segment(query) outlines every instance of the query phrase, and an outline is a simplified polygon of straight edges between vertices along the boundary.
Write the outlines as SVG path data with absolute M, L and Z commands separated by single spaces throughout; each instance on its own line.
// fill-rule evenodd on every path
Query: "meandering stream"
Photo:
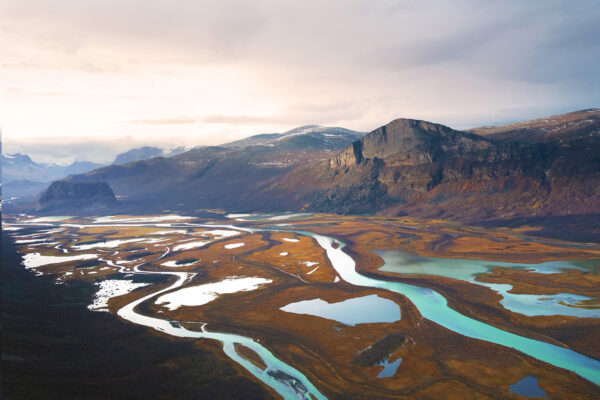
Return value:
M 182 286 L 194 273 L 163 271 L 145 271 L 140 269 L 146 262 L 133 267 L 133 274 L 154 274 L 176 276 L 176 281 L 168 287 L 145 296 L 119 309 L 118 315 L 124 319 L 136 324 L 147 326 L 171 335 L 178 337 L 212 339 L 222 342 L 224 352 L 233 360 L 241 365 L 257 378 L 275 390 L 285 399 L 310 399 L 312 394 L 316 399 L 326 399 L 302 373 L 274 356 L 271 352 L 254 340 L 240 335 L 207 331 L 202 325 L 202 331 L 192 331 L 184 328 L 176 321 L 169 321 L 140 314 L 134 309 L 140 304 L 149 299 Z M 256 352 L 267 366 L 265 370 L 260 369 L 251 362 L 240 356 L 235 349 L 235 344 L 242 345 Z M 168 247 L 166 252 L 154 261 L 164 258 L 169 252 Z
M 384 289 L 405 295 L 417 308 L 422 316 L 450 330 L 471 338 L 487 341 L 515 349 L 532 357 L 564 369 L 570 370 L 596 384 L 600 386 L 600 361 L 585 356 L 569 349 L 514 334 L 465 316 L 449 307 L 446 298 L 436 291 L 426 288 L 398 282 L 379 280 L 363 276 L 356 271 L 356 265 L 353 259 L 343 251 L 344 243 L 331 238 L 303 231 L 295 232 L 313 237 L 326 252 L 332 264 L 342 279 L 354 285 Z

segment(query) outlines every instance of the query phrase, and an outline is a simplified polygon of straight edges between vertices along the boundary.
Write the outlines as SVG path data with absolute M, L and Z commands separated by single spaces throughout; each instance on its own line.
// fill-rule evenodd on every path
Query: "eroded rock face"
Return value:
M 330 160 L 330 168 L 342 168 L 356 165 L 365 159 L 385 159 L 388 166 L 414 166 L 424 164 L 430 164 L 438 160 L 444 154 L 450 153 L 461 154 L 466 152 L 485 151 L 494 146 L 490 141 L 476 135 L 457 131 L 442 125 L 411 119 L 397 119 L 386 125 L 379 128 L 353 144 L 337 156 Z
M 286 192 L 295 194 L 307 210 L 341 213 L 372 213 L 381 212 L 392 215 L 407 214 L 465 219 L 471 221 L 497 217 L 543 215 L 558 215 L 588 212 L 600 212 L 600 152 L 600 138 L 596 137 L 575 140 L 565 143 L 561 141 L 533 142 L 493 139 L 451 129 L 442 125 L 410 119 L 398 119 L 373 131 L 331 159 L 327 164 L 310 166 L 292 171 L 272 191 L 283 199 L 291 197 Z

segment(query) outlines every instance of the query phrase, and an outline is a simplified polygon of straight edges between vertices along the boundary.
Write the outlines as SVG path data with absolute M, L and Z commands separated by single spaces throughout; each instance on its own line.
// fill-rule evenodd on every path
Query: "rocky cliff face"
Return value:
M 525 215 L 559 215 L 588 212 L 600 212 L 600 155 L 600 144 L 597 136 L 585 140 L 571 141 L 566 145 L 557 140 L 540 143 L 490 139 L 470 133 L 457 131 L 439 124 L 407 119 L 399 119 L 377 129 L 350 146 L 325 164 L 304 166 L 287 174 L 276 187 L 271 188 L 273 195 L 283 199 L 294 198 L 308 210 L 342 213 L 381 213 L 395 215 L 408 213 L 419 215 L 464 219 L 469 221 Z
M 110 186 L 105 182 L 73 182 L 65 180 L 53 182 L 41 195 L 36 205 L 36 209 L 40 211 L 49 211 L 61 209 L 71 209 L 75 211 L 82 209 L 90 210 L 116 206 L 118 203 Z

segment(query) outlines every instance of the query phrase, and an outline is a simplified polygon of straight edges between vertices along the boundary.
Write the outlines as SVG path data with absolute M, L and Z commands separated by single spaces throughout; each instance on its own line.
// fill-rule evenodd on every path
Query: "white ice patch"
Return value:
M 130 280 L 105 280 L 95 284 L 100 288 L 95 294 L 92 304 L 88 305 L 88 309 L 98 311 L 107 311 L 108 303 L 109 299 L 127 294 L 140 287 L 150 285 L 147 283 L 134 283 Z
M 52 239 L 50 238 L 39 238 L 35 239 L 21 240 L 16 240 L 15 243 L 18 244 L 38 243 L 41 242 L 47 242 Z
M 3 225 L 2 228 L 3 231 L 15 231 L 23 229 L 25 227 L 11 226 Z
M 152 244 L 164 242 L 165 241 L 170 239 L 154 238 L 152 239 L 150 239 L 142 241 L 142 243 L 148 244 Z
M 207 244 L 211 243 L 211 241 L 192 241 L 194 242 L 190 242 L 178 245 L 173 248 L 173 251 L 187 250 L 204 246 Z
M 299 239 L 285 238 L 283 238 L 284 241 L 291 242 L 299 242 Z
M 307 273 L 309 275 L 316 271 L 318 268 L 319 270 L 319 266 L 315 267 L 314 269 Z
M 174 261 L 168 261 L 160 264 L 167 267 L 170 267 L 177 268 L 191 266 L 197 263 L 200 260 L 194 262 L 179 264 L 178 265 L 177 260 L 172 260 Z
M 289 214 L 279 215 L 268 218 L 268 220 L 279 221 L 279 220 L 283 220 L 300 217 L 304 217 L 309 215 L 311 214 L 301 213 L 296 213 L 294 214 Z
M 246 245 L 244 244 L 246 243 L 231 243 L 233 244 L 228 244 L 223 247 L 226 249 L 233 249 L 238 248 Z
M 180 234 L 185 234 L 188 232 L 185 230 L 163 230 L 161 231 L 151 232 L 148 234 L 157 235 L 161 235 Z
M 340 281 L 340 280 L 339 276 L 336 276 L 334 280 L 334 283 L 336 283 Z
M 46 265 L 62 263 L 66 262 L 84 260 L 95 259 L 99 256 L 96 254 L 84 254 L 73 256 L 44 256 L 37 252 L 35 253 L 30 253 L 26 254 L 23 258 L 23 265 L 28 269 L 35 268 Z
M 126 222 L 139 223 L 143 223 L 147 222 L 150 223 L 154 222 L 171 221 L 184 220 L 193 219 L 194 217 L 174 215 L 160 215 L 162 216 L 144 217 L 137 217 L 121 218 L 117 216 L 111 216 L 99 217 L 93 220 L 94 223 L 109 223 L 114 222 L 121 223 Z
M 288 252 L 283 252 L 278 255 L 282 256 L 287 256 L 288 254 Z
M 30 223 L 52 222 L 57 222 L 66 220 L 72 218 L 71 216 L 49 216 L 45 217 L 41 217 L 25 221 L 25 222 Z
M 318 262 L 314 262 L 306 261 L 301 263 L 309 267 L 320 264 Z
M 220 230 L 216 229 L 218 230 L 212 230 L 200 232 L 203 236 L 210 235 L 220 238 L 225 238 L 235 236 L 240 234 L 241 232 L 233 230 Z
M 37 243 L 33 243 L 28 245 L 28 247 L 38 246 L 42 246 L 44 245 L 49 246 L 53 246 L 57 244 L 59 244 L 59 242 L 41 242 Z
M 242 218 L 252 216 L 252 214 L 247 214 L 242 213 L 238 214 L 228 214 L 227 213 L 226 218 L 234 219 L 238 218 Z
M 218 295 L 238 292 L 243 291 L 249 291 L 257 289 L 260 285 L 273 282 L 272 280 L 256 277 L 246 277 L 242 278 L 228 278 L 219 282 L 206 284 L 184 288 L 161 296 L 156 300 L 155 304 L 164 304 L 170 310 L 174 310 L 182 306 L 199 306 L 210 302 L 216 299 Z
M 113 240 L 94 243 L 88 244 L 74 245 L 70 247 L 77 250 L 88 250 L 94 248 L 116 248 L 125 243 L 142 242 L 146 241 L 151 239 L 143 238 L 133 238 L 135 239 L 117 240 Z

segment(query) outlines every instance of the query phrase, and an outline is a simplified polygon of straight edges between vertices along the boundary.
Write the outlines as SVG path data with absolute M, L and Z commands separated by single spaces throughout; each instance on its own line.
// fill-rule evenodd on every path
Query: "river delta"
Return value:
M 171 340 L 195 340 L 200 345 L 218 342 L 223 347 L 219 357 L 233 364 L 238 373 L 263 384 L 273 397 L 318 399 L 331 398 L 522 398 L 528 393 L 547 398 L 596 398 L 600 393 L 600 245 L 541 239 L 518 230 L 470 227 L 439 220 L 299 214 L 264 215 L 219 213 L 209 220 L 177 215 L 91 217 L 5 217 L 3 229 L 11 235 L 22 257 L 23 267 L 38 275 L 50 275 L 57 285 L 67 285 L 76 280 L 90 282 L 98 290 L 88 304 L 89 312 L 108 312 Z

